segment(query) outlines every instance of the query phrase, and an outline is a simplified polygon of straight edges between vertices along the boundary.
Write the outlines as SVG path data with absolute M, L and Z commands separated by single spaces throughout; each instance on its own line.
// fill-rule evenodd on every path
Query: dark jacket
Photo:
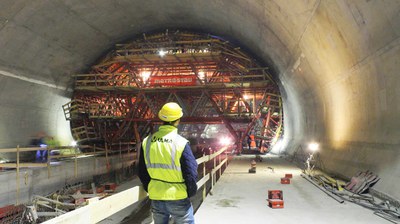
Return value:
M 194 156 L 191 150 L 189 143 L 187 143 L 180 159 L 182 174 L 186 184 L 188 197 L 191 197 L 195 195 L 197 191 L 197 168 L 198 166 Z M 141 181 L 146 192 L 148 191 L 148 186 L 151 179 L 147 170 L 145 162 L 144 157 L 143 147 L 141 147 L 139 159 L 139 169 L 138 174 Z

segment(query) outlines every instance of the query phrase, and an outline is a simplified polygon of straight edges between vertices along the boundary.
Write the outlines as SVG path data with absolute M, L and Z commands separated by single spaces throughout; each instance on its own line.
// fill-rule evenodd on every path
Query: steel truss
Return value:
M 235 47 L 228 42 L 214 36 L 176 31 L 172 33 L 168 32 L 145 36 L 127 44 L 119 44 L 86 74 L 80 74 L 72 75 L 75 79 L 75 89 L 72 101 L 63 106 L 66 118 L 70 120 L 74 138 L 78 141 L 96 141 L 110 143 L 139 141 L 153 129 L 153 125 L 161 123 L 157 118 L 157 112 L 164 103 L 172 101 L 179 103 L 183 107 L 184 116 L 182 120 L 181 132 L 188 137 L 200 138 L 205 129 L 207 124 L 223 124 L 235 140 L 241 150 L 243 140 L 248 133 L 253 131 L 261 142 L 260 147 L 262 151 L 267 151 L 280 135 L 282 131 L 282 106 L 278 87 L 268 72 L 268 68 L 259 66 L 257 62 L 239 48 Z M 76 134 L 73 130 L 79 130 Z

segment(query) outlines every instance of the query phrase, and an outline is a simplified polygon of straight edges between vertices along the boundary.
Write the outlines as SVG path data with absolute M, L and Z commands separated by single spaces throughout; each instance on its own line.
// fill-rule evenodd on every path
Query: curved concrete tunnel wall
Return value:
M 108 1 L 47 1 L 9 0 L 0 2 L 0 65 L 15 74 L 47 82 L 58 87 L 71 85 L 70 74 L 84 71 L 114 45 L 144 32 L 175 28 L 199 30 L 236 40 L 274 69 L 279 80 L 284 99 L 285 119 L 285 139 L 287 152 L 292 153 L 300 144 L 304 148 L 309 141 L 321 142 L 321 156 L 326 167 L 330 171 L 350 177 L 360 170 L 370 169 L 380 175 L 382 179 L 377 185 L 377 189 L 399 200 L 400 192 L 394 184 L 400 182 L 400 145 L 399 141 L 400 123 L 399 115 L 400 105 L 400 78 L 398 74 L 400 67 L 400 2 L 394 1 L 297 0 L 214 0 L 134 1 L 130 0 Z M 63 101 L 61 95 L 68 96 L 69 92 L 60 93 L 53 88 L 27 88 L 23 80 L 7 77 L 1 77 L 7 80 L 7 88 L 31 93 L 36 102 L 36 97 L 45 101 L 43 93 L 54 104 Z M 24 105 L 22 97 L 16 107 L 8 101 L 16 96 L 14 91 L 1 91 L 2 110 L 11 110 L 18 107 L 29 111 L 29 104 Z M 36 125 L 46 117 L 53 117 L 54 110 L 42 109 L 28 113 L 36 121 L 27 124 L 26 130 L 34 130 Z M 25 138 L 27 134 L 22 126 L 9 125 L 7 126 L 16 136 L 1 136 L 1 142 Z M 1 112 L 8 116 L 7 121 L 19 121 L 24 118 L 24 113 L 20 112 Z M 51 118 L 45 124 L 58 125 Z M 61 103 L 56 107 L 61 108 Z
M 57 86 L 44 82 L 18 75 L 2 70 L 0 70 L 0 137 L 0 148 L 18 146 L 23 147 L 29 145 L 31 139 L 36 136 L 39 132 L 44 132 L 52 136 L 56 136 L 59 141 L 65 145 L 69 145 L 72 140 L 69 124 L 66 120 L 61 106 L 71 100 L 70 97 L 66 96 L 65 89 L 61 90 Z

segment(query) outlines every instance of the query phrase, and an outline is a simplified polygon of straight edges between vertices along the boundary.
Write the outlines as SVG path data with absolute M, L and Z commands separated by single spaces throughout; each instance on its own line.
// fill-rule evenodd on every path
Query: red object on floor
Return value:
M 17 218 L 22 217 L 23 213 L 25 210 L 25 206 L 23 205 L 16 205 L 18 206 L 12 205 L 6 205 L 8 206 L 1 207 L 0 210 L 0 223 L 15 223 L 15 220 L 17 220 Z
M 96 189 L 96 193 L 103 193 L 105 191 L 105 187 L 103 186 L 98 187 Z
M 290 184 L 290 178 L 281 178 L 281 184 Z
M 285 178 L 293 178 L 293 175 L 291 174 L 285 174 Z
M 268 206 L 272 208 L 284 208 L 284 201 L 279 199 L 268 199 Z
M 6 205 L 8 206 L 1 207 L 0 210 L 0 218 L 2 218 L 6 216 L 7 214 L 8 213 L 14 209 L 15 209 L 15 206 L 13 205 Z
M 268 190 L 268 199 L 278 199 L 283 200 L 283 192 L 280 190 Z
M 104 184 L 105 191 L 108 192 L 114 192 L 116 189 L 117 185 L 114 183 L 108 183 Z

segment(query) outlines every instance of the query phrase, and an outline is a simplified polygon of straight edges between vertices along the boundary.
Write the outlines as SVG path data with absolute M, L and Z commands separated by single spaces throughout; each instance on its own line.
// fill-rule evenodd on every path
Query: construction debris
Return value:
M 333 178 L 326 174 L 322 173 L 321 174 L 317 174 L 312 177 L 316 178 L 321 184 L 325 184 L 328 185 L 333 188 L 339 190 L 337 191 L 342 191 L 344 186 L 346 185 L 346 182 L 343 181 L 338 179 Z
M 302 177 L 308 181 L 321 190 L 329 196 L 335 200 L 340 203 L 343 203 L 344 201 L 343 199 L 336 195 L 331 191 L 326 189 L 324 186 L 327 186 L 323 184 L 323 181 L 322 184 L 320 180 L 315 178 L 315 177 L 302 174 L 301 175 Z M 321 185 L 323 186 L 320 186 Z
M 0 208 L 0 223 L 3 224 L 32 223 L 40 223 L 61 215 L 99 200 L 109 196 L 116 191 L 117 185 L 109 182 L 96 187 L 94 183 L 79 183 L 72 185 L 68 185 L 61 189 L 46 196 L 35 195 L 32 204 L 27 206 L 22 204 L 20 205 L 8 205 Z
M 367 170 L 368 171 L 361 172 L 361 171 L 356 174 L 356 175 L 352 177 L 350 182 L 346 184 L 345 189 L 350 191 L 351 192 L 358 194 L 368 193 L 369 192 L 369 188 L 375 185 L 380 179 L 378 176 Z
M 331 197 L 340 203 L 344 203 L 345 201 L 354 203 L 363 207 L 373 210 L 374 214 L 389 221 L 393 223 L 400 223 L 400 208 L 395 206 L 391 205 L 389 201 L 384 201 L 367 194 L 370 188 L 379 180 L 378 176 L 369 171 L 360 172 L 354 177 L 346 184 L 342 181 L 332 178 L 325 174 L 313 175 L 315 176 L 302 174 L 301 176 L 317 187 Z
M 117 185 L 114 183 L 108 183 L 104 184 L 104 186 L 105 192 L 110 193 L 111 193 L 115 192 Z
M 274 173 L 274 168 L 272 167 L 266 167 L 270 170 L 271 170 L 272 173 Z
M 23 205 L 17 205 L 19 206 L 11 205 L 7 205 L 7 206 L 0 208 L 0 223 L 4 224 L 8 224 L 21 223 L 19 222 L 22 218 L 25 210 L 25 206 Z

